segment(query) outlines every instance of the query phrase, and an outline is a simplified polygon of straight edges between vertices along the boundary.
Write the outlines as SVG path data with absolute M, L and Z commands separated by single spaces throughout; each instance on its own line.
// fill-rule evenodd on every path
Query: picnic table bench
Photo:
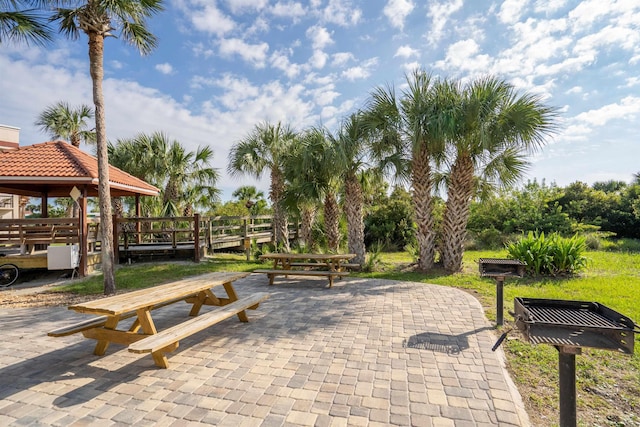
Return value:
M 66 336 L 80 332 L 86 337 L 97 341 L 93 354 L 104 355 L 110 343 L 127 345 L 130 352 L 151 354 L 156 365 L 163 368 L 169 368 L 166 353 L 176 350 L 181 340 L 235 315 L 243 322 L 248 322 L 246 309 L 256 309 L 260 303 L 270 296 L 266 293 L 256 293 L 239 299 L 231 282 L 245 277 L 250 273 L 226 273 L 216 272 L 184 279 L 166 284 L 72 305 L 68 308 L 80 313 L 92 314 L 98 316 L 70 325 L 64 326 L 48 333 L 52 337 Z M 192 318 L 158 332 L 151 315 L 152 311 L 183 300 L 191 305 L 189 313 Z M 126 330 L 116 328 L 121 320 L 136 317 L 132 325 Z M 228 294 L 224 297 L 214 295 L 213 288 L 221 285 Z M 218 306 L 215 309 L 199 314 L 204 305 Z
M 253 273 L 262 273 L 267 275 L 269 279 L 269 285 L 273 285 L 275 277 L 279 275 L 287 276 L 291 275 L 304 276 L 326 276 L 329 282 L 329 287 L 333 287 L 333 281 L 335 277 L 341 277 L 349 275 L 349 271 L 346 271 L 346 267 L 352 265 L 344 263 L 355 257 L 355 254 L 323 254 L 301 253 L 268 253 L 260 256 L 260 259 L 270 259 L 274 261 L 272 269 L 256 269 Z M 310 269 L 300 269 L 302 268 L 312 268 Z

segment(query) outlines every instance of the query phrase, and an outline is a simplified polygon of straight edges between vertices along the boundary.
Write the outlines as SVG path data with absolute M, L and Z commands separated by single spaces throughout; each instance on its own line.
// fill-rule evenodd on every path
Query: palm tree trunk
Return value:
M 413 200 L 417 230 L 416 236 L 419 247 L 419 253 L 418 268 L 423 271 L 427 271 L 433 268 L 435 260 L 435 237 L 433 211 L 433 200 L 431 192 L 433 185 L 431 173 L 430 157 L 428 151 L 425 147 L 421 146 L 414 152 L 411 169 L 413 190 Z
M 270 196 L 273 206 L 273 221 L 275 242 L 277 246 L 281 247 L 284 251 L 288 252 L 290 251 L 288 231 L 288 223 L 286 211 L 283 205 L 285 183 L 283 174 L 277 169 L 273 168 L 271 171 L 271 183 Z
M 312 231 L 316 216 L 317 212 L 316 206 L 312 205 L 303 205 L 301 208 L 301 218 L 302 222 L 301 227 L 301 239 L 304 244 L 310 252 L 313 248 L 314 244 Z
M 443 245 L 441 253 L 444 267 L 447 271 L 456 272 L 462 268 L 462 260 L 466 235 L 466 228 L 470 212 L 470 206 L 474 191 L 474 166 L 471 157 L 467 155 L 459 154 L 451 170 L 443 221 L 442 237 Z
M 356 255 L 353 262 L 362 266 L 365 261 L 366 249 L 364 241 L 364 230 L 363 213 L 364 197 L 362 188 L 360 182 L 355 174 L 349 174 L 345 181 L 345 214 L 347 219 L 348 239 L 348 252 Z
M 339 243 L 340 239 L 339 232 L 339 208 L 336 196 L 333 192 L 328 192 L 325 197 L 324 204 L 324 209 L 325 233 L 326 233 L 328 249 L 333 252 L 337 252 L 339 248 Z
M 101 254 L 101 264 L 104 280 L 104 295 L 114 294 L 116 289 L 115 283 L 113 243 L 113 224 L 111 210 L 111 203 L 109 179 L 109 169 L 107 145 L 106 122 L 102 84 L 104 76 L 103 62 L 104 46 L 104 38 L 101 34 L 89 33 L 89 48 L 90 70 L 93 87 L 93 98 L 95 109 L 96 137 L 99 181 L 98 190 L 102 233 Z

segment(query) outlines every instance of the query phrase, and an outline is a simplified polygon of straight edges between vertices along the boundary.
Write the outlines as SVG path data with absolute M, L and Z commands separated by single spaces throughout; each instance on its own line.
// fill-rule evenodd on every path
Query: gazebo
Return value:
M 17 148 L 17 149 L 0 152 L 0 193 L 12 194 L 40 198 L 42 202 L 42 217 L 48 217 L 47 202 L 49 197 L 72 197 L 72 190 L 76 195 L 80 210 L 79 221 L 80 237 L 80 274 L 87 275 L 87 264 L 88 246 L 87 197 L 97 197 L 99 180 L 97 159 L 64 141 L 52 141 Z M 132 196 L 136 198 L 136 215 L 140 215 L 139 196 L 156 196 L 160 193 L 157 188 L 111 165 L 109 169 L 109 183 L 111 197 Z

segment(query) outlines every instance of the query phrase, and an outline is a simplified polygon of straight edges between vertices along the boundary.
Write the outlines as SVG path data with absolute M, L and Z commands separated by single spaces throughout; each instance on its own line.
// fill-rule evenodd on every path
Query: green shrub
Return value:
M 586 267 L 587 258 L 583 255 L 587 248 L 585 237 L 575 235 L 570 238 L 565 238 L 554 232 L 547 237 L 544 233 L 529 232 L 526 236 L 522 236 L 519 240 L 510 243 L 506 246 L 509 258 L 523 260 L 527 265 L 526 270 L 527 274 L 535 276 L 546 275 L 554 276 L 561 275 L 571 275 Z
M 365 262 L 362 268 L 362 272 L 373 272 L 378 269 L 382 262 L 382 252 L 383 246 L 381 242 L 379 242 L 369 246 L 369 251 L 367 252 Z

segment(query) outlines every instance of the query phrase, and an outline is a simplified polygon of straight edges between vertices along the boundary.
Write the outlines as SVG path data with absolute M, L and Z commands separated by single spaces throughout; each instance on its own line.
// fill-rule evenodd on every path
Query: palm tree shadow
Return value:
M 456 335 L 451 335 L 433 332 L 425 332 L 411 336 L 407 339 L 403 340 L 403 348 L 408 348 L 434 351 L 451 355 L 457 355 L 470 347 L 468 340 L 468 336 L 476 334 L 485 331 L 494 329 L 493 327 L 487 326 Z

